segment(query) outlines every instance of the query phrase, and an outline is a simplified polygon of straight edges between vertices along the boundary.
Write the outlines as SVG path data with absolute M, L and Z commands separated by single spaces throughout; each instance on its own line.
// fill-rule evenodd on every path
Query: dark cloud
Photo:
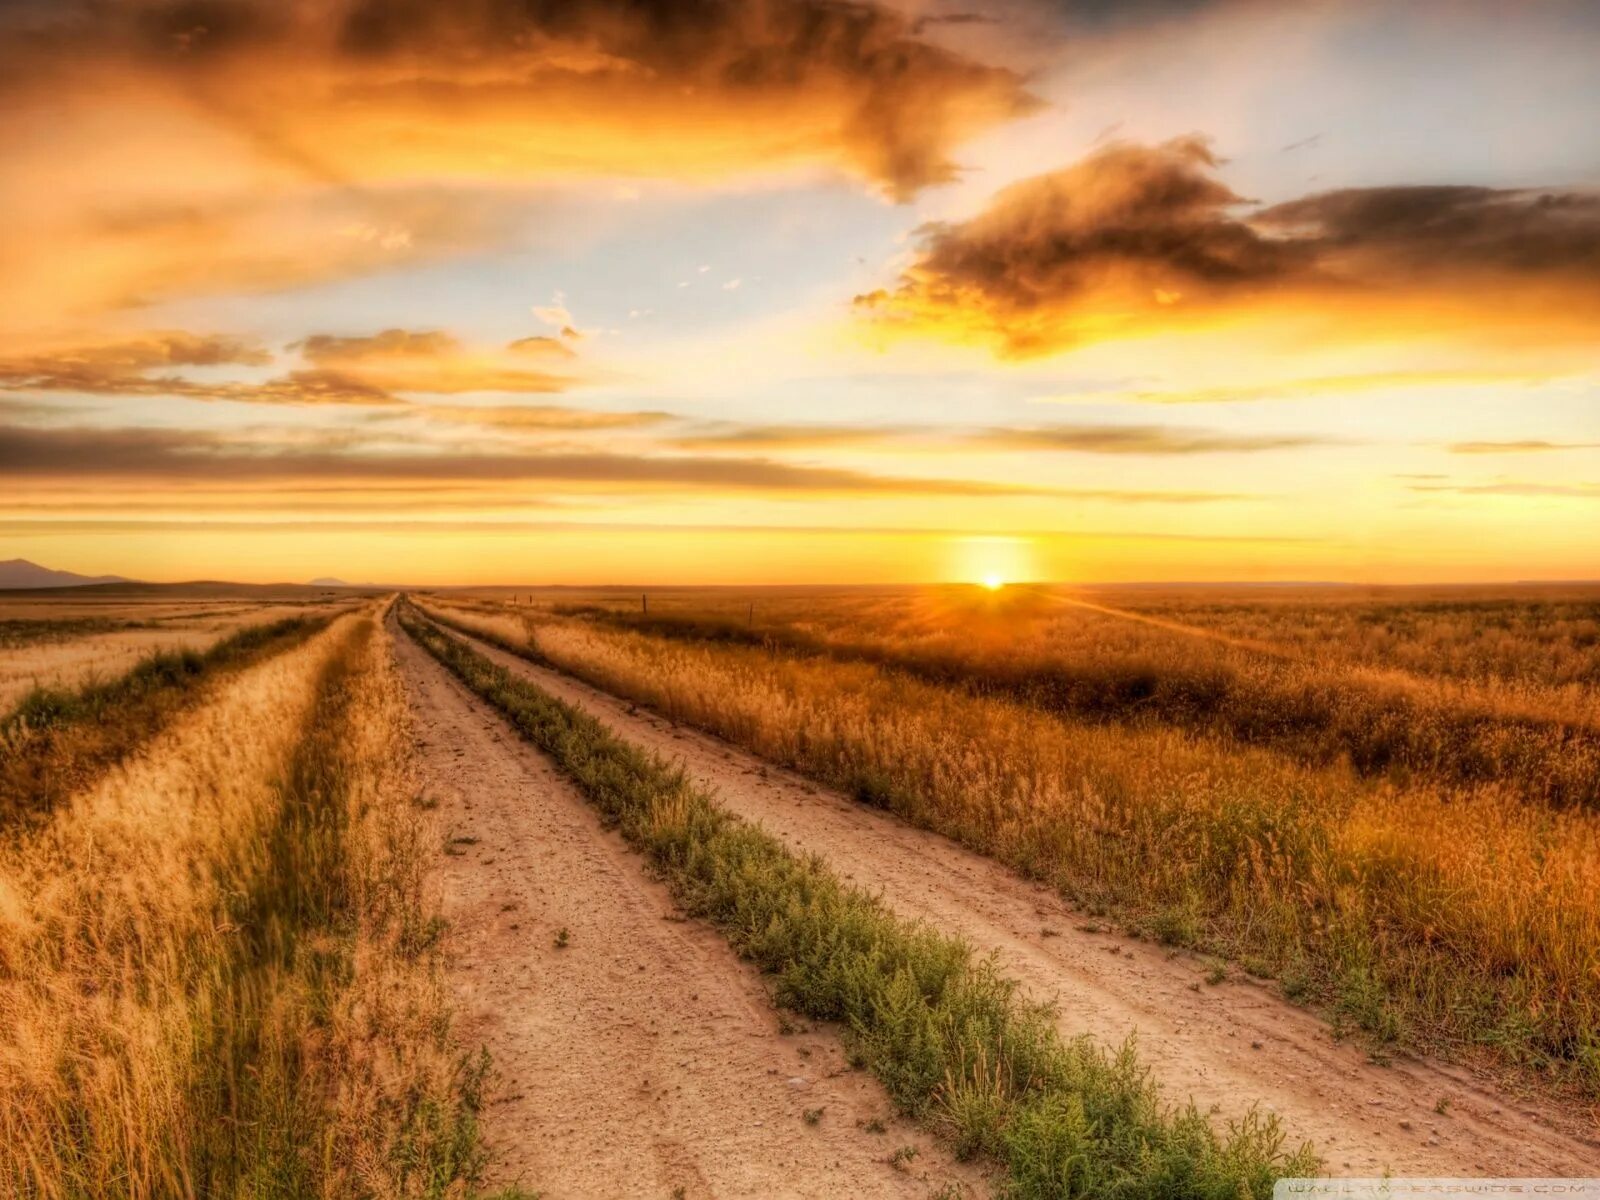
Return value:
M 1234 493 L 1055 488 L 953 479 L 893 477 L 842 469 L 790 465 L 762 459 L 691 456 L 638 456 L 610 453 L 347 453 L 272 445 L 258 438 L 249 451 L 240 449 L 237 440 L 213 433 L 142 428 L 106 429 L 39 429 L 0 425 L 0 472 L 28 480 L 85 481 L 251 482 L 314 479 L 360 482 L 508 482 L 608 486 L 630 489 L 668 487 L 720 491 L 816 494 L 984 496 L 1043 496 L 1128 503 L 1201 503 L 1252 498 Z
M 1331 191 L 1268 208 L 1251 217 L 1254 227 L 1312 246 L 1323 269 L 1357 284 L 1402 283 L 1413 277 L 1462 277 L 1470 275 L 1575 277 L 1600 286 L 1600 195 L 1568 191 L 1450 186 L 1394 186 Z
M 1567 334 L 1593 326 L 1600 309 L 1600 197 L 1588 193 L 1455 187 L 1387 187 L 1326 192 L 1243 216 L 1246 200 L 1217 179 L 1218 162 L 1203 139 L 1189 137 L 1157 146 L 1113 145 L 1072 166 L 1001 190 L 986 210 L 966 222 L 925 226 L 917 256 L 895 287 L 856 297 L 857 307 L 908 331 L 995 344 L 1009 354 L 1040 353 L 1090 339 L 1177 325 L 1220 312 L 1268 311 L 1292 296 L 1312 317 L 1357 302 L 1338 318 L 1349 324 L 1371 319 L 1370 302 L 1408 305 L 1425 321 L 1428 303 L 1455 312 L 1465 305 L 1486 313 L 1511 299 L 1566 317 Z
M 14 84 L 90 64 L 166 77 L 251 137 L 263 152 L 320 179 L 359 178 L 366 163 L 496 170 L 551 158 L 554 146 L 571 161 L 604 163 L 607 139 L 567 140 L 556 126 L 566 114 L 611 128 L 616 140 L 633 145 L 629 171 L 677 176 L 698 157 L 713 156 L 719 166 L 821 156 L 843 161 L 902 197 L 953 177 L 952 142 L 1032 106 L 1017 75 L 925 41 L 911 22 L 885 6 L 831 0 L 343 0 L 301 5 L 268 0 L 63 0 L 44 15 L 29 5 L 0 8 L 0 30 L 10 48 L 0 67 Z M 751 115 L 793 115 L 787 136 L 749 126 Z

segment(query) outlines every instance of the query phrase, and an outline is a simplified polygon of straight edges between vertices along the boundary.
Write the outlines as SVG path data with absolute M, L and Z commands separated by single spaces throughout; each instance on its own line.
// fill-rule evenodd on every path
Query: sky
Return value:
M 1600 7 L 1588 0 L 1304 0 L 999 0 L 992 2 L 786 0 L 0 0 L 0 557 L 153 580 L 338 578 L 416 584 L 1215 580 L 1472 581 L 1600 578 Z

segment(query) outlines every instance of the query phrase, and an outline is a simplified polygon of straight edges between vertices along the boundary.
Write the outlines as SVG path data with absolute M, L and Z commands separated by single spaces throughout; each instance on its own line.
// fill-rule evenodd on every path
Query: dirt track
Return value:
M 920 1200 L 948 1180 L 983 1181 L 892 1113 L 881 1088 L 867 1075 L 847 1067 L 837 1034 L 823 1028 L 785 1035 L 756 973 L 706 926 L 681 920 L 670 897 L 546 759 L 397 629 L 396 651 L 406 683 L 425 785 L 452 840 L 443 879 L 466 1043 L 490 1048 L 498 1081 L 485 1124 L 495 1159 L 491 1184 L 520 1184 L 547 1197 L 901 1197 Z M 888 1164 L 889 1155 L 908 1144 L 920 1151 L 904 1171 Z M 876 1119 L 888 1126 L 882 1134 L 859 1127 Z M 803 1114 L 822 1109 L 814 1125 Z
M 1285 1002 L 1265 986 L 1239 981 L 1207 986 L 1197 960 L 1121 936 L 1083 931 L 1084 921 L 1048 889 L 1025 882 L 1000 865 L 692 730 L 679 727 L 592 687 L 470 639 L 481 652 L 603 721 L 622 737 L 681 762 L 732 811 L 760 823 L 798 849 L 819 853 L 842 875 L 879 892 L 894 909 L 968 938 L 981 951 L 998 951 L 1002 968 L 1038 996 L 1057 999 L 1063 1028 L 1118 1043 L 1131 1033 L 1168 1092 L 1231 1118 L 1255 1101 L 1279 1115 L 1293 1138 L 1311 1140 L 1334 1173 L 1454 1175 L 1595 1175 L 1600 1167 L 1600 1143 L 1576 1128 L 1577 1118 L 1541 1111 L 1455 1068 L 1404 1059 L 1380 1067 L 1357 1045 L 1336 1043 L 1320 1018 Z

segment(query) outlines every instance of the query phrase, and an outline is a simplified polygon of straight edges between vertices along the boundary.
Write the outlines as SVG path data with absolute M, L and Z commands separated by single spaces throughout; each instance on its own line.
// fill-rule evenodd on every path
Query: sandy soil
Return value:
M 1600 1144 L 1594 1122 L 1521 1100 L 1457 1068 L 1399 1057 L 1389 1066 L 1374 1064 L 1358 1045 L 1336 1042 L 1322 1019 L 1285 1001 L 1267 986 L 1236 979 L 1212 987 L 1203 982 L 1206 967 L 1195 958 L 1115 934 L 1088 932 L 1085 920 L 1045 886 L 1027 883 L 1000 865 L 695 731 L 680 727 L 567 676 L 535 666 L 474 639 L 478 650 L 601 720 L 623 737 L 683 763 L 695 779 L 713 788 L 726 808 L 762 824 L 800 850 L 822 854 L 838 873 L 878 892 L 896 910 L 966 937 L 982 952 L 996 951 L 1004 973 L 1020 980 L 1033 995 L 1056 1000 L 1065 1032 L 1089 1032 L 1112 1044 L 1136 1034 L 1142 1055 L 1171 1095 L 1232 1118 L 1256 1101 L 1280 1116 L 1292 1139 L 1312 1141 L 1331 1172 L 1376 1175 L 1592 1175 L 1600 1173 Z
M 7 713 L 36 685 L 75 688 L 90 680 L 108 680 L 125 673 L 145 657 L 162 650 L 194 649 L 202 651 L 240 629 L 307 613 L 326 611 L 326 606 L 254 606 L 232 611 L 201 611 L 191 602 L 184 611 L 141 611 L 133 606 L 92 614 L 115 619 L 161 621 L 160 627 L 127 629 L 0 650 L 0 717 Z M 55 616 L 59 613 L 16 613 L 25 617 Z
M 933 1188 L 956 1179 L 983 1192 L 981 1176 L 956 1163 L 927 1136 L 893 1117 L 877 1082 L 846 1065 L 837 1033 L 817 1027 L 785 1034 L 756 972 L 737 958 L 714 930 L 682 918 L 670 897 L 544 757 L 403 634 L 394 640 L 411 706 L 425 783 L 451 839 L 443 879 L 466 1042 L 489 1047 L 499 1079 L 485 1125 L 495 1157 L 491 1185 L 519 1183 L 548 1197 L 900 1197 L 924 1200 Z M 905 1171 L 889 1165 L 889 1155 L 906 1144 L 919 1150 Z M 860 1128 L 876 1119 L 888 1126 L 882 1134 Z M 803 1115 L 821 1109 L 815 1125 Z

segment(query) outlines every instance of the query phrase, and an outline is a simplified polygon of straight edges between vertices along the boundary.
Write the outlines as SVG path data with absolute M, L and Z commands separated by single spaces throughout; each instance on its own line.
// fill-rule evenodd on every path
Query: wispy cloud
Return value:
M 1107 425 L 1063 424 L 1014 428 L 990 428 L 971 435 L 968 443 L 987 448 L 1017 450 L 1049 450 L 1118 455 L 1195 455 L 1221 453 L 1247 453 L 1350 444 L 1348 439 L 1298 434 L 1252 434 L 1148 424 Z
M 824 425 L 733 425 L 667 439 L 676 448 L 712 451 L 801 451 L 834 448 L 920 449 L 937 451 L 1066 452 L 1112 455 L 1196 455 L 1218 453 L 1248 453 L 1320 446 L 1349 445 L 1348 439 L 1305 434 L 1247 434 L 1200 428 L 1149 424 L 1060 424 L 963 428 L 934 428 L 918 426 Z
M 566 391 L 578 381 L 574 375 L 529 367 L 526 362 L 546 357 L 566 361 L 576 357 L 565 347 L 559 348 L 567 353 L 551 353 L 548 338 L 524 338 L 498 349 L 472 349 L 445 331 L 391 328 L 372 335 L 354 336 L 312 335 L 293 345 L 318 369 L 335 371 L 388 393 L 459 394 L 486 392 L 545 394 Z
M 1416 492 L 1487 496 L 1555 497 L 1591 499 L 1600 499 L 1600 483 L 1553 483 L 1518 481 L 1500 481 L 1490 483 L 1468 484 L 1418 483 L 1410 485 L 1410 490 Z
M 1489 368 L 1454 368 L 1450 369 L 1381 371 L 1309 377 L 1292 377 L 1264 384 L 1159 390 L 1139 389 L 1114 393 L 1108 398 L 1158 404 L 1197 404 L 1268 401 L 1378 392 L 1446 388 L 1479 388 L 1501 386 L 1525 388 L 1543 385 L 1563 376 L 1550 370 L 1504 370 Z M 1079 403 L 1084 397 L 1041 397 L 1044 402 Z
M 685 488 L 713 492 L 754 492 L 851 495 L 935 495 L 965 497 L 1043 496 L 1139 504 L 1190 504 L 1252 499 L 1246 494 L 1228 492 L 1066 488 L 947 478 L 903 477 L 836 468 L 794 465 L 758 458 L 558 452 L 494 453 L 387 453 L 300 448 L 257 441 L 251 450 L 240 450 L 235 440 L 211 433 L 143 428 L 101 429 L 42 429 L 0 425 L 0 469 L 18 478 L 84 481 L 154 479 L 170 481 L 281 480 L 532 482 L 627 489 Z
M 196 377 L 194 368 L 266 366 L 275 359 L 256 342 L 226 336 L 162 333 L 57 348 L 19 357 L 0 359 L 0 390 L 35 393 L 60 392 L 107 396 L 146 396 L 277 404 L 399 405 L 399 392 L 437 395 L 478 393 L 549 394 L 565 391 L 578 381 L 575 375 L 528 367 L 527 362 L 555 357 L 564 361 L 576 357 L 567 349 L 551 355 L 541 338 L 521 339 L 502 349 L 472 349 L 447 332 L 389 329 L 373 335 L 345 336 L 314 334 L 290 345 L 307 365 L 258 381 Z
M 1468 441 L 1449 443 L 1447 448 L 1451 453 L 1461 455 L 1486 455 L 1536 453 L 1573 450 L 1600 449 L 1600 442 L 1559 442 L 1540 439 L 1521 439 L 1498 441 Z

